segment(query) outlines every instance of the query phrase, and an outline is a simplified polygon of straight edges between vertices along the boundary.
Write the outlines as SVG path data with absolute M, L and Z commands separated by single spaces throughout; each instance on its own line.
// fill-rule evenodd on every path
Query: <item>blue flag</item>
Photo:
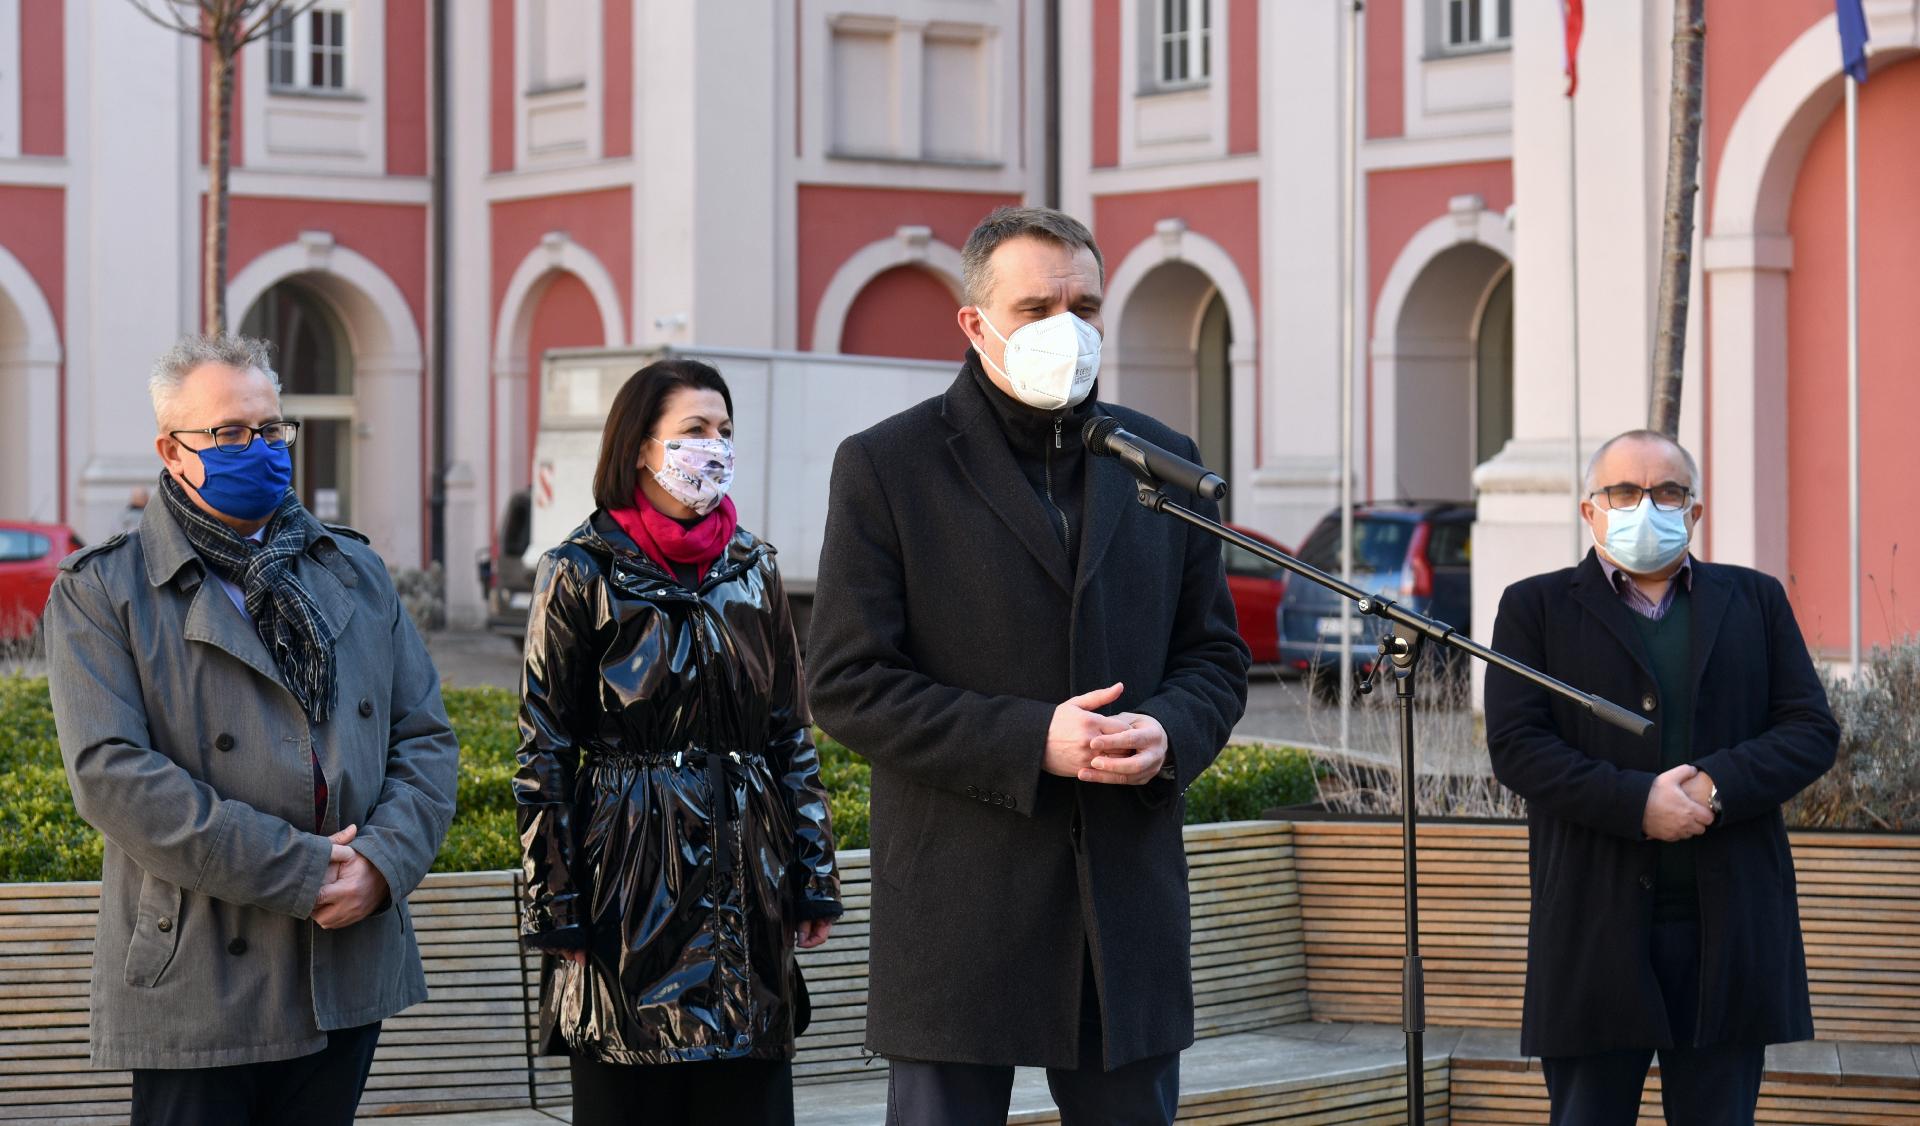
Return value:
M 1835 0 L 1836 19 L 1840 36 L 1843 68 L 1855 82 L 1864 83 L 1867 79 L 1867 44 L 1869 35 L 1861 0 Z

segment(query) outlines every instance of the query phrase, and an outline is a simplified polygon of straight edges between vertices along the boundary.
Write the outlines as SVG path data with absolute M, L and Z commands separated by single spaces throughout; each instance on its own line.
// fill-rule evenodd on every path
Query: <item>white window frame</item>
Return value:
M 23 129 L 22 96 L 22 48 L 20 40 L 21 19 L 19 0 L 0 0 L 0 160 L 20 156 Z
M 1435 6 L 1436 32 L 1435 36 L 1436 54 L 1447 55 L 1512 49 L 1512 0 L 1438 0 Z M 1507 10 L 1507 35 L 1500 35 L 1499 22 L 1503 4 Z M 1453 34 L 1456 13 L 1463 23 L 1462 38 L 1456 40 Z M 1480 34 L 1478 38 L 1469 38 L 1473 22 L 1478 19 Z
M 274 55 L 287 40 L 281 39 L 277 29 L 268 35 L 265 45 L 269 89 L 275 94 L 298 93 L 343 94 L 352 91 L 352 29 L 347 11 L 341 6 L 322 4 L 301 12 L 285 25 L 290 34 L 293 74 L 292 83 L 279 83 L 274 77 Z M 337 86 L 314 82 L 312 20 L 316 14 L 330 16 L 338 21 L 338 43 L 320 49 L 330 52 L 338 62 L 340 82 Z
M 1213 0 L 1148 0 L 1153 6 L 1153 30 L 1149 70 L 1154 90 L 1178 90 L 1205 87 L 1212 81 L 1211 50 L 1219 22 L 1213 18 Z M 1185 76 L 1178 77 L 1169 74 L 1166 67 L 1168 45 L 1176 46 L 1176 56 L 1185 66 Z M 1184 30 L 1173 30 L 1168 27 L 1169 9 L 1177 9 L 1186 17 Z

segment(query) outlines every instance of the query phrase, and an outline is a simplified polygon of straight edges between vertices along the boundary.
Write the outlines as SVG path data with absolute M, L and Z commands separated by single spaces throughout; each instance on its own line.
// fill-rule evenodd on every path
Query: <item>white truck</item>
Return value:
M 592 482 L 603 427 L 615 393 L 637 370 L 656 360 L 674 356 L 702 359 L 720 370 L 731 390 L 738 461 L 731 493 L 744 526 L 773 544 L 803 638 L 822 544 L 833 455 L 842 439 L 918 402 L 942 393 L 955 377 L 959 361 L 946 362 L 803 352 L 690 347 L 637 349 L 560 349 L 544 354 L 539 383 L 539 428 L 535 440 L 529 500 L 510 504 L 501 529 L 502 559 L 484 578 L 493 629 L 512 635 L 524 634 L 527 597 L 536 560 L 593 511 Z

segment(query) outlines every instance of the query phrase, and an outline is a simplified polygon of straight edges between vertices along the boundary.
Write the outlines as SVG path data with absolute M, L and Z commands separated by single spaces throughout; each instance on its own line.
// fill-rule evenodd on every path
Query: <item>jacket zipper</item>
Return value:
M 1051 473 L 1052 451 L 1063 448 L 1062 443 L 1063 416 L 1056 416 L 1054 420 L 1053 446 L 1045 451 L 1043 470 L 1044 483 L 1048 504 L 1059 518 L 1063 532 L 1063 543 L 1071 559 L 1071 531 L 1068 517 L 1056 501 L 1054 496 Z

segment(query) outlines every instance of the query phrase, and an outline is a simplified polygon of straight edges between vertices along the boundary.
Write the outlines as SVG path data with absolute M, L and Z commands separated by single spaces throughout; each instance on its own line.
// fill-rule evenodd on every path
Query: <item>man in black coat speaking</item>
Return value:
M 1768 1044 L 1809 1039 L 1813 1033 L 1793 866 L 1780 806 L 1830 768 L 1839 733 L 1781 583 L 1753 569 L 1695 561 L 1687 548 L 1703 512 L 1693 458 L 1660 433 L 1635 430 L 1603 444 L 1589 463 L 1582 511 L 1597 547 L 1576 567 L 1523 580 L 1504 592 L 1494 629 L 1493 647 L 1576 686 L 1643 712 L 1655 726 L 1636 739 L 1511 674 L 1489 670 L 1486 683 L 1487 738 L 1498 780 L 1527 800 L 1531 835 L 1531 918 L 1521 1047 L 1541 1058 L 1555 1126 L 1632 1126 L 1651 1058 L 1659 1053 L 1666 1120 L 1676 1126 L 1751 1126 Z
M 1080 430 L 1095 413 L 1113 414 L 1131 432 L 1197 461 L 1195 444 L 1144 415 L 1090 399 L 1099 364 L 1103 265 L 1088 229 L 1056 210 L 998 209 L 972 233 L 963 252 L 965 300 L 958 322 L 972 347 L 950 390 L 846 440 L 836 457 L 810 640 L 813 712 L 824 728 L 872 763 L 872 920 L 867 1047 L 891 1060 L 890 1123 L 1004 1123 L 1015 1065 L 1045 1067 L 1065 1123 L 1170 1123 L 1177 1105 L 1179 1052 L 1194 1040 L 1182 793 L 1217 755 L 1243 711 L 1250 654 L 1238 635 L 1217 541 L 1137 505 L 1133 480 L 1119 461 L 1087 456 Z M 1215 506 L 1174 490 L 1176 500 L 1212 515 Z

